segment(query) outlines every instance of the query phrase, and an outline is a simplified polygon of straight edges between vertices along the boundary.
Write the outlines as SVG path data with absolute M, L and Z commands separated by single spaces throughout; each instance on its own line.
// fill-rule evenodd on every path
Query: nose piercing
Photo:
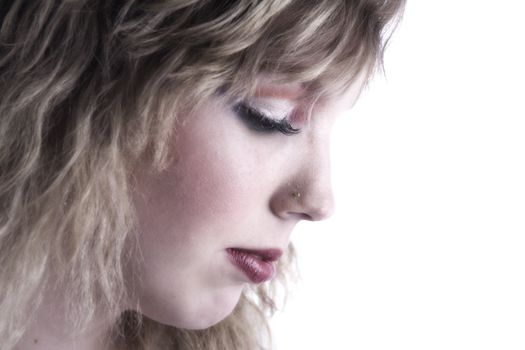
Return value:
M 294 191 L 293 191 L 291 195 L 296 199 L 299 199 L 301 196 L 301 194 L 299 190 L 298 189 Z

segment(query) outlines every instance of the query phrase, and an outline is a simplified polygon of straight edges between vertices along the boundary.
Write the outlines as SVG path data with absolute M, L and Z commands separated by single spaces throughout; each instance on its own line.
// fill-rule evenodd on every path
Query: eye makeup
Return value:
M 233 106 L 233 110 L 247 125 L 251 129 L 255 131 L 267 133 L 280 132 L 285 135 L 293 135 L 299 133 L 300 129 L 294 128 L 289 122 L 285 116 L 279 119 L 273 118 L 265 113 L 261 110 L 251 105 L 246 101 L 242 101 L 237 103 Z

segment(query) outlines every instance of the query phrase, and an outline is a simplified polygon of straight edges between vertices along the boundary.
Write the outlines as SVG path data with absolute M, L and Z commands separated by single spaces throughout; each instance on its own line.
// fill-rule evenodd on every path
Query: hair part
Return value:
M 45 1 L 11 0 L 0 3 L 0 200 L 0 341 L 5 349 L 11 349 L 21 337 L 30 319 L 31 311 L 39 306 L 45 288 L 65 285 L 68 315 L 80 331 L 90 322 L 98 305 L 103 305 L 109 317 L 121 317 L 112 334 L 116 345 L 123 342 L 133 349 L 156 349 L 162 344 L 175 344 L 177 349 L 247 349 L 262 347 L 258 333 L 262 327 L 268 329 L 266 318 L 276 309 L 275 290 L 277 283 L 286 281 L 287 259 L 279 266 L 280 278 L 271 284 L 256 287 L 244 293 L 235 311 L 216 326 L 200 331 L 186 331 L 159 324 L 142 316 L 138 311 L 121 312 L 131 293 L 126 287 L 124 268 L 133 258 L 136 221 L 130 194 L 133 187 L 133 169 L 140 164 L 160 172 L 173 160 L 174 124 L 194 105 L 219 92 L 232 99 L 251 96 L 263 75 L 275 77 L 276 82 L 298 82 L 307 86 L 313 100 L 342 92 L 364 71 L 368 78 L 381 65 L 384 46 L 389 36 L 388 27 L 398 19 L 405 0 L 322 0 L 318 1 L 282 0 L 265 1 L 173 0 L 65 0 Z

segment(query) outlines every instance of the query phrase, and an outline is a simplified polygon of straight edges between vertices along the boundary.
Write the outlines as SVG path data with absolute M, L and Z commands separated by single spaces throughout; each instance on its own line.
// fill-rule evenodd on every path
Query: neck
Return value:
M 73 349 L 78 350 L 109 350 L 105 344 L 109 330 L 115 320 L 109 320 L 101 316 L 99 317 L 95 316 L 82 333 L 75 332 L 73 325 L 66 318 L 64 300 L 64 292 L 59 290 L 50 290 L 45 292 L 42 302 L 35 312 L 29 325 L 24 334 L 13 350 L 67 350 Z M 103 315 L 101 311 L 96 311 L 94 315 Z

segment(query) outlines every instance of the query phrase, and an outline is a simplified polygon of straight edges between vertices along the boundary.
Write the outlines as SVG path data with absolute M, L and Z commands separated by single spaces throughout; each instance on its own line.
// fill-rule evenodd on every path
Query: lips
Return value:
M 275 273 L 275 269 L 274 262 L 278 260 L 282 254 L 281 249 L 275 249 L 255 250 L 239 248 L 227 248 L 227 252 L 231 262 L 245 274 L 252 283 L 261 283 L 272 279 Z

